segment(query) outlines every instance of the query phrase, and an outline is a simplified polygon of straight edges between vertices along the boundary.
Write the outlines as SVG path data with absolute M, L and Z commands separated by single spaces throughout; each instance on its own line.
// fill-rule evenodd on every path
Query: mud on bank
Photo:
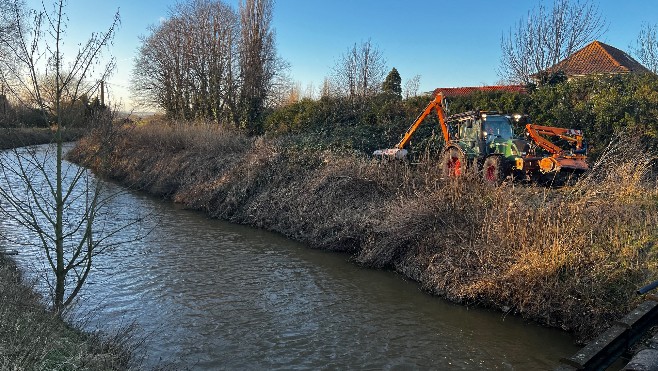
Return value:
M 574 332 L 581 341 L 592 337 L 637 304 L 636 288 L 658 277 L 657 255 L 658 187 L 645 176 L 652 157 L 640 151 L 628 151 L 629 143 L 616 143 L 599 161 L 590 175 L 571 188 L 557 190 L 509 183 L 492 189 L 471 178 L 456 182 L 443 180 L 431 161 L 417 165 L 377 162 L 362 154 L 314 150 L 294 145 L 294 139 L 251 138 L 210 125 L 184 126 L 149 126 L 100 131 L 81 140 L 70 154 L 72 160 L 92 167 L 100 174 L 121 181 L 124 185 L 159 195 L 214 217 L 272 230 L 316 248 L 350 252 L 357 263 L 371 268 L 391 269 L 417 282 L 428 292 L 459 303 L 489 307 Z

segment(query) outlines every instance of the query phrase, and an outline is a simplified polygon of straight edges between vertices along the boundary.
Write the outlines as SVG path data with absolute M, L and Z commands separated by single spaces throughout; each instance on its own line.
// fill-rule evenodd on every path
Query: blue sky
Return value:
M 497 72 L 500 59 L 500 37 L 538 4 L 538 0 L 471 0 L 449 1 L 384 0 L 274 0 L 273 25 L 276 32 L 278 54 L 290 64 L 289 75 L 305 89 L 311 83 L 317 89 L 340 57 L 351 45 L 369 40 L 381 50 L 389 68 L 396 67 L 404 81 L 416 75 L 421 75 L 420 91 L 428 91 L 438 87 L 473 86 L 495 84 L 499 79 Z M 109 81 L 110 100 L 127 108 L 131 106 L 127 92 L 134 58 L 140 45 L 139 36 L 148 34 L 147 27 L 168 16 L 169 8 L 178 2 L 174 0 L 68 0 L 66 9 L 69 22 L 67 46 L 72 48 L 94 31 L 103 31 L 111 23 L 114 12 L 119 9 L 121 21 L 111 52 L 117 59 L 117 71 Z M 658 24 L 658 0 L 594 0 L 608 24 L 608 30 L 599 40 L 626 51 L 635 41 L 643 23 Z M 40 7 L 41 0 L 27 0 L 29 7 Z M 238 0 L 224 0 L 237 9 Z M 549 6 L 553 0 L 544 1 Z

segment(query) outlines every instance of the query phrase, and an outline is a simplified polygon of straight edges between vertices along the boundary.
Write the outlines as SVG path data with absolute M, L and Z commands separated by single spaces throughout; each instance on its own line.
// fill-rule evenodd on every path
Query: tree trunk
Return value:
M 62 142 L 62 114 L 61 109 L 62 91 L 60 71 L 61 65 L 60 42 L 60 37 L 61 33 L 60 29 L 63 3 L 60 1 L 58 14 L 59 18 L 56 25 L 56 61 L 55 66 L 56 70 L 55 79 L 56 88 L 55 110 L 57 117 L 55 132 L 56 153 L 56 193 L 55 197 L 56 217 L 55 231 L 56 245 L 56 279 L 54 308 L 58 314 L 63 309 L 65 289 L 65 281 L 66 273 L 64 265 L 64 246 L 63 223 L 63 214 L 64 210 L 62 176 L 63 149 Z

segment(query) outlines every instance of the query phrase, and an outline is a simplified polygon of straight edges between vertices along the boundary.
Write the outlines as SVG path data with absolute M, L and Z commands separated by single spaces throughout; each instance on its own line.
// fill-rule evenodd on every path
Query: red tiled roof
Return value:
M 598 41 L 594 41 L 547 70 L 551 72 L 563 71 L 567 76 L 597 74 L 639 73 L 649 72 L 650 71 L 623 51 Z
M 434 94 L 442 93 L 444 97 L 449 97 L 466 96 L 476 92 L 512 92 L 525 93 L 527 92 L 525 86 L 521 85 L 501 85 L 497 86 L 491 86 L 469 87 L 438 88 L 434 90 Z

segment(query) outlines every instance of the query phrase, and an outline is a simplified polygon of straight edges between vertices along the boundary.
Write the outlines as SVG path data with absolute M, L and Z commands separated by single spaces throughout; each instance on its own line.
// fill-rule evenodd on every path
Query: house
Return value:
M 605 75 L 635 73 L 646 73 L 651 71 L 649 70 L 623 51 L 599 41 L 594 41 L 548 69 L 531 77 L 537 81 L 544 77 L 558 73 L 563 73 L 566 78 L 569 79 L 590 75 Z

